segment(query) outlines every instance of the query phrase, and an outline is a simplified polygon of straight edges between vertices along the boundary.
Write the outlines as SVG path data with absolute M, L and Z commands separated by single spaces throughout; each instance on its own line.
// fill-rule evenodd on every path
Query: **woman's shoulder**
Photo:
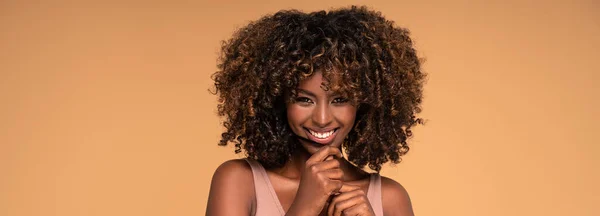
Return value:
M 412 208 L 412 204 L 409 196 L 406 190 L 401 184 L 394 180 L 385 176 L 381 176 L 381 186 L 383 207 L 385 215 L 414 215 Z
M 254 198 L 253 177 L 251 168 L 247 162 L 243 159 L 234 159 L 222 163 L 216 170 L 212 177 L 207 209 L 207 215 L 233 215 L 248 214 L 252 209 L 252 202 Z M 229 204 L 234 203 L 241 205 L 243 208 L 231 208 Z
M 233 159 L 224 162 L 217 168 L 213 176 L 213 183 L 216 177 L 220 179 L 224 178 L 227 179 L 231 179 L 230 181 L 248 182 L 248 181 L 253 179 L 252 170 L 248 162 L 244 159 Z

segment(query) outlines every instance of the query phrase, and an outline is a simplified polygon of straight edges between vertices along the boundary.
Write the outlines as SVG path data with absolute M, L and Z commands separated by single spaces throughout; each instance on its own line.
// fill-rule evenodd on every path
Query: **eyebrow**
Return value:
M 308 95 L 316 98 L 316 95 L 313 93 L 309 91 L 304 89 L 299 88 L 297 89 L 299 93 L 307 94 Z M 338 92 L 332 92 L 327 94 L 328 97 L 335 96 L 337 96 L 341 94 Z
M 298 92 L 301 93 L 306 94 L 313 97 L 315 97 L 317 96 L 313 93 L 307 90 L 302 89 L 298 89 Z

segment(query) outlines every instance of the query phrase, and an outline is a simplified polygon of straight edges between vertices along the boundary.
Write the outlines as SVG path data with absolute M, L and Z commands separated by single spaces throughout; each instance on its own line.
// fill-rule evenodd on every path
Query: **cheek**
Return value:
M 339 121 L 345 125 L 347 127 L 352 127 L 356 117 L 356 108 L 353 106 L 349 106 L 345 107 L 342 107 L 337 110 L 336 111 L 338 121 Z
M 310 116 L 310 112 L 308 112 L 305 108 L 295 105 L 292 104 L 287 107 L 287 115 L 288 121 L 291 127 L 293 128 L 297 125 L 301 124 L 303 122 Z

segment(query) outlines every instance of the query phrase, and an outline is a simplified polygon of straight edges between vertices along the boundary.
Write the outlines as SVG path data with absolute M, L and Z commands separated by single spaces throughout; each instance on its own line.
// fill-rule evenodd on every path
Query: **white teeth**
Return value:
M 328 132 L 323 133 L 319 133 L 311 130 L 308 131 L 314 136 L 318 138 L 323 139 L 327 138 L 332 135 L 334 131 L 333 130 Z

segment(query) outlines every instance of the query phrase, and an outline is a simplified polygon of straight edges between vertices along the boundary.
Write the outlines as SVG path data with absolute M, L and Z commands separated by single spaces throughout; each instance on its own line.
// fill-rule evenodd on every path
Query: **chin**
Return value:
M 309 140 L 305 140 L 304 138 L 301 138 L 300 143 L 301 147 L 311 155 L 315 153 L 321 148 L 326 146 L 330 146 L 338 148 L 342 145 L 339 144 L 339 142 L 335 142 L 335 141 L 330 144 L 325 145 L 313 142 Z

